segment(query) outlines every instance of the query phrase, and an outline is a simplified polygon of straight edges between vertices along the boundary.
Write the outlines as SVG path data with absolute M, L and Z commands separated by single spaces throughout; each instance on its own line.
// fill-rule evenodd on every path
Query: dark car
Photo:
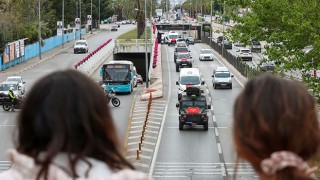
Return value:
M 224 40 L 223 43 L 223 47 L 226 49 L 232 49 L 232 43 L 228 42 L 230 41 Z
M 185 53 L 181 53 L 177 54 L 176 63 L 176 72 L 179 72 L 180 70 L 180 68 L 187 67 L 192 68 L 192 57 L 189 52 L 183 52 Z
M 190 126 L 195 125 L 203 125 L 205 131 L 209 130 L 208 129 L 208 117 L 207 113 L 210 108 L 211 110 L 211 105 L 207 105 L 206 96 L 202 95 L 201 94 L 201 90 L 197 87 L 191 87 L 193 86 L 186 88 L 186 95 L 182 95 L 179 101 L 176 105 L 178 109 L 179 113 L 179 130 L 183 130 L 185 124 L 186 125 Z
M 219 36 L 217 39 L 217 43 L 221 43 L 223 40 L 223 36 Z
M 137 83 L 143 84 L 143 79 L 141 75 L 139 73 L 137 76 Z
M 174 52 L 174 62 L 176 62 L 177 54 L 179 53 L 186 52 L 190 52 L 188 48 L 186 47 L 177 47 Z

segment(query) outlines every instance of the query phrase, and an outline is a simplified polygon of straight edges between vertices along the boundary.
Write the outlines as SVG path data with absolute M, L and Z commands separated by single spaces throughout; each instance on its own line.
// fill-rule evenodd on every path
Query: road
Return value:
M 54 71 L 72 68 L 74 63 L 83 58 L 87 54 L 73 54 L 73 49 L 69 48 L 58 55 L 53 57 L 50 59 L 39 64 L 32 68 L 26 70 L 17 75 L 19 75 L 23 77 L 26 83 L 25 85 L 27 93 L 35 82 L 40 78 Z M 18 114 L 19 110 L 15 112 L 6 112 L 0 109 L 0 172 L 2 168 L 2 164 L 6 163 L 1 161 L 8 161 L 5 153 L 7 149 L 13 147 L 13 133 L 16 127 L 16 118 Z M 118 98 L 120 99 L 121 103 L 120 107 L 116 108 L 110 105 L 119 137 L 121 142 L 124 143 L 126 138 L 126 134 L 128 123 L 128 119 L 130 115 L 130 111 L 127 109 L 131 109 L 133 97 L 139 88 L 135 88 L 133 93 L 130 95 L 119 95 Z M 95 32 L 94 35 L 88 38 L 89 49 L 89 53 L 95 49 L 100 45 L 109 39 L 118 37 L 121 34 L 131 30 L 136 26 L 132 25 L 124 25 L 120 27 L 119 31 L 111 31 L 107 29 L 101 29 L 101 31 Z M 96 81 L 100 80 L 97 70 L 91 77 Z M 110 57 L 105 61 L 109 61 L 114 57 Z
M 164 74 L 164 80 L 166 89 L 164 94 L 169 95 L 163 98 L 168 100 L 168 110 L 165 116 L 165 121 L 162 134 L 160 134 L 161 140 L 154 168 L 152 174 L 155 179 L 197 179 L 201 180 L 210 179 L 231 179 L 235 166 L 235 155 L 232 138 L 232 111 L 233 104 L 237 96 L 243 90 L 243 85 L 238 82 L 235 77 L 233 80 L 233 89 L 213 89 L 211 78 L 213 70 L 215 66 L 222 66 L 219 61 L 199 61 L 199 51 L 204 48 L 209 48 L 204 44 L 189 45 L 194 61 L 193 67 L 198 67 L 202 75 L 206 88 L 205 93 L 209 102 L 212 106 L 212 110 L 209 113 L 209 130 L 204 132 L 202 126 L 191 128 L 185 127 L 184 131 L 179 131 L 178 126 L 178 112 L 175 106 L 177 102 L 177 93 L 178 87 L 174 84 L 178 79 L 179 73 L 175 71 L 175 65 L 173 61 L 173 55 L 174 47 L 162 46 L 162 51 L 163 71 L 168 72 Z M 239 165 L 238 172 L 238 178 L 251 179 L 258 179 L 247 162 Z

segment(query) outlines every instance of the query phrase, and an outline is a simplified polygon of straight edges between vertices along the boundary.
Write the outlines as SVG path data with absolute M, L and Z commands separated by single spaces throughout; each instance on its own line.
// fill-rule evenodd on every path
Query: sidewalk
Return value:
M 11 76 L 18 75 L 23 72 L 29 69 L 34 67 L 39 64 L 48 60 L 66 50 L 72 47 L 74 43 L 77 40 L 73 40 L 64 44 L 64 48 L 62 50 L 62 45 L 59 46 L 49 51 L 45 52 L 41 54 L 41 59 L 40 61 L 39 56 L 34 57 L 21 63 L 9 68 L 2 71 L 0 71 L 0 82 L 1 82 L 5 81 L 8 76 Z M 95 34 L 90 34 L 88 31 L 87 33 L 82 36 L 82 37 L 86 39 L 90 37 Z

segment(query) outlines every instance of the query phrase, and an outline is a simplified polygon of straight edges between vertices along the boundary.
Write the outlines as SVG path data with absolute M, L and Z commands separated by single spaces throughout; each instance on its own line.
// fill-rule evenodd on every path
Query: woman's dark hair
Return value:
M 134 169 L 132 165 L 125 160 L 122 155 L 120 149 L 120 145 L 116 133 L 113 119 L 103 92 L 99 86 L 87 76 L 74 70 L 67 70 L 54 72 L 44 77 L 37 81 L 26 98 L 23 108 L 18 117 L 18 124 L 16 146 L 18 151 L 34 158 L 37 164 L 41 165 L 41 170 L 39 171 L 38 178 L 43 177 L 47 178 L 48 172 L 48 167 L 57 154 L 62 152 L 67 153 L 72 172 L 68 172 L 73 177 L 77 177 L 75 166 L 79 160 L 83 160 L 88 163 L 91 168 L 91 164 L 84 157 L 90 157 L 105 162 L 112 170 L 116 170 L 126 168 Z M 39 154 L 45 151 L 45 157 L 40 159 Z
M 292 166 L 279 171 L 272 177 L 267 177 L 263 178 L 264 175 L 260 167 L 261 161 L 269 157 L 273 152 L 282 151 L 284 150 L 294 152 L 306 161 L 310 160 L 318 151 L 320 140 L 319 124 L 317 118 L 315 99 L 307 91 L 302 85 L 297 82 L 289 80 L 285 80 L 281 78 L 270 75 L 263 75 L 265 76 L 250 80 L 246 85 L 245 89 L 238 97 L 235 103 L 233 116 L 234 120 L 233 129 L 233 136 L 238 156 L 250 162 L 254 169 L 261 175 L 261 179 L 288 180 L 312 179 L 310 177 Z

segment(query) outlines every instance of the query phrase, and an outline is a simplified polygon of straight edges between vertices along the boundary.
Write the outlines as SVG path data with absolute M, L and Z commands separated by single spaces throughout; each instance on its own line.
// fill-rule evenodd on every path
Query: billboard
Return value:
M 160 17 L 164 14 L 163 13 L 162 9 L 156 9 L 155 11 L 158 17 Z
M 92 25 L 91 22 L 92 24 L 92 19 L 91 15 L 87 15 L 87 25 Z
M 17 40 L 19 41 L 12 42 L 6 45 L 3 55 L 3 64 L 7 63 L 25 55 L 24 52 L 25 51 L 24 44 L 24 40 L 26 39 L 21 39 L 23 40 Z
M 57 35 L 60 35 L 61 37 L 63 29 L 63 25 L 62 21 L 57 21 Z
M 75 18 L 75 27 L 76 29 L 80 29 L 81 23 L 80 22 L 80 18 Z

